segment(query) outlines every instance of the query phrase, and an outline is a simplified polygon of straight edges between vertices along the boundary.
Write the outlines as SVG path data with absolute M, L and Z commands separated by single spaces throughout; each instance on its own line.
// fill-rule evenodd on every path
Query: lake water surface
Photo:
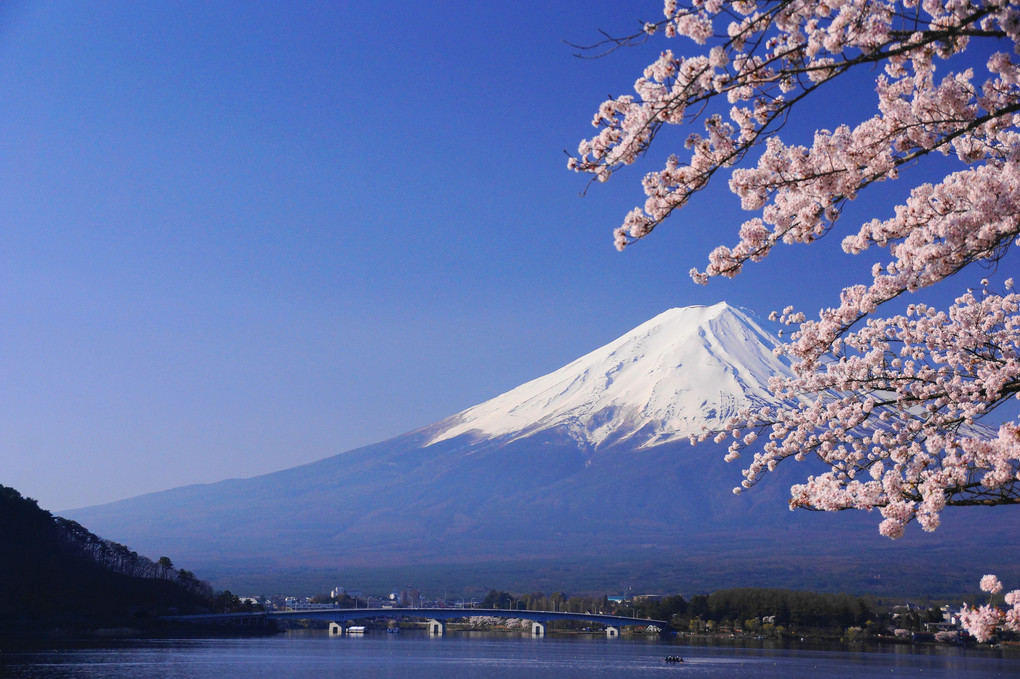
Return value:
M 1020 676 L 1020 657 L 990 650 L 898 645 L 866 651 L 851 649 L 818 650 L 687 646 L 669 641 L 578 637 L 533 638 L 521 635 L 457 633 L 434 639 L 420 632 L 405 632 L 400 634 L 370 633 L 364 636 L 329 637 L 325 632 L 292 632 L 270 638 L 215 640 L 147 640 L 120 644 L 116 647 L 0 652 L 0 676 L 17 678 L 118 679 L 134 678 L 213 679 L 376 677 L 392 679 L 485 678 L 571 679 L 576 678 L 700 677 L 753 679 L 760 678 L 822 677 L 826 679 L 918 677 L 928 679 L 978 679 Z M 666 664 L 663 659 L 670 654 L 684 656 L 683 664 Z

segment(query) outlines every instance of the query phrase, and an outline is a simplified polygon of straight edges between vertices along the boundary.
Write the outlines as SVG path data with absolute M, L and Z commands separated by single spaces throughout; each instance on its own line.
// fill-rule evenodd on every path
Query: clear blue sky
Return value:
M 641 196 L 638 167 L 580 197 L 586 179 L 566 171 L 564 151 L 591 134 L 590 117 L 606 95 L 630 92 L 635 77 L 668 43 L 659 41 L 600 60 L 579 60 L 563 41 L 592 42 L 600 29 L 623 34 L 662 14 L 659 0 L 628 4 L 603 0 L 496 2 L 54 2 L 5 4 L 0 17 L 0 480 L 56 511 L 188 484 L 251 476 L 305 463 L 422 427 L 558 367 L 670 307 L 728 301 L 764 316 L 790 302 L 810 311 L 834 302 L 840 279 L 817 272 L 868 271 L 871 262 L 840 260 L 836 238 L 802 262 L 803 249 L 784 251 L 736 281 L 696 287 L 686 275 L 717 242 L 732 243 L 742 214 L 723 184 L 646 241 L 621 254 L 613 250 L 611 231 Z M 830 93 L 829 106 L 844 113 L 875 97 L 869 89 Z

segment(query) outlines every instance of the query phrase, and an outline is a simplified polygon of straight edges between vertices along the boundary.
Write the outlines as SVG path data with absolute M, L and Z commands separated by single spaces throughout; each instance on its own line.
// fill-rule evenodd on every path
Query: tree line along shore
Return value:
M 180 634 L 180 629 L 169 629 L 160 616 L 178 613 L 240 612 L 273 609 L 271 598 L 242 599 L 228 591 L 218 592 L 187 569 L 176 568 L 167 556 L 153 561 L 111 541 L 102 539 L 75 522 L 53 515 L 11 488 L 0 485 L 0 637 L 48 637 L 64 635 L 86 635 L 102 630 L 119 635 Z M 951 644 L 973 641 L 957 629 L 952 618 L 960 602 L 927 602 L 923 605 L 849 595 L 760 588 L 737 588 L 696 595 L 569 596 L 563 592 L 514 594 L 493 589 L 477 605 L 478 609 L 551 610 L 581 613 L 600 613 L 665 621 L 678 634 L 784 639 L 806 637 L 850 640 L 940 640 Z M 308 601 L 354 607 L 361 603 L 347 595 L 319 594 Z M 584 630 L 585 623 L 557 622 L 549 626 L 554 630 L 573 632 Z M 1012 635 L 1005 631 L 994 641 L 1012 643 Z M 505 625 L 505 621 L 493 620 L 488 627 Z

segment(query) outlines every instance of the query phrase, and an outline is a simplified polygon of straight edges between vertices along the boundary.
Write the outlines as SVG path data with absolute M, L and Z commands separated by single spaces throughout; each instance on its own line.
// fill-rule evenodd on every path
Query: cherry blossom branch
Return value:
M 599 133 L 580 144 L 567 166 L 603 182 L 644 155 L 665 128 L 700 124 L 703 130 L 688 135 L 684 151 L 642 179 L 646 202 L 630 212 L 614 233 L 618 249 L 644 238 L 725 171 L 742 208 L 757 214 L 740 225 L 737 245 L 713 249 L 704 271 L 691 270 L 695 282 L 738 275 L 746 263 L 762 261 L 778 244 L 809 244 L 832 232 L 847 204 L 881 181 L 902 179 L 935 152 L 955 156 L 959 167 L 935 183 L 918 183 L 890 217 L 872 219 L 843 239 L 843 250 L 854 256 L 879 247 L 889 256 L 873 264 L 870 283 L 846 285 L 838 303 L 811 319 L 789 307 L 777 319 L 796 328 L 783 351 L 793 360 L 793 375 L 772 380 L 773 403 L 745 412 L 705 438 L 732 439 L 727 460 L 749 455 L 740 490 L 750 488 L 783 461 L 814 457 L 824 470 L 791 488 L 791 506 L 817 510 L 880 509 L 882 534 L 897 538 L 911 521 L 934 531 L 945 507 L 1020 503 L 1020 424 L 1015 419 L 988 426 L 990 415 L 1020 394 L 1020 299 L 1006 280 L 1004 292 L 992 292 L 987 281 L 965 292 L 946 310 L 911 303 L 904 314 L 881 316 L 889 302 L 979 268 L 994 268 L 1020 240 L 1020 74 L 1020 10 L 1009 1 L 932 0 L 758 1 L 697 0 L 688 6 L 665 0 L 663 21 L 645 25 L 644 34 L 690 38 L 703 53 L 684 58 L 664 50 L 635 83 L 635 95 L 606 100 L 592 121 Z M 817 130 L 810 146 L 784 144 L 779 134 L 790 115 L 823 87 L 876 64 L 884 67 L 876 80 L 876 114 L 861 123 Z M 961 56 L 975 43 L 988 56 L 983 67 Z M 937 69 L 964 67 L 936 78 Z

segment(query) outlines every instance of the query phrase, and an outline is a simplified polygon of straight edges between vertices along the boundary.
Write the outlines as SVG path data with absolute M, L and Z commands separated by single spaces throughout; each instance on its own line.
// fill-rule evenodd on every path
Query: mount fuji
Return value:
M 744 312 L 724 303 L 668 310 L 608 344 L 555 371 L 420 430 L 308 464 L 259 477 L 184 487 L 64 513 L 97 533 L 155 558 L 163 555 L 232 591 L 322 591 L 340 582 L 365 588 L 406 584 L 462 592 L 496 587 L 521 591 L 618 591 L 626 587 L 692 592 L 732 586 L 763 586 L 940 597 L 971 591 L 985 571 L 1013 581 L 1020 579 L 1020 553 L 1004 539 L 1004 525 L 1017 522 L 1000 508 L 944 513 L 942 527 L 931 535 L 914 530 L 895 542 L 877 535 L 877 514 L 791 512 L 787 510 L 788 486 L 811 473 L 810 463 L 791 463 L 751 491 L 737 496 L 730 491 L 742 479 L 738 466 L 725 464 L 721 445 L 688 443 L 689 435 L 716 428 L 740 408 L 769 402 L 768 378 L 791 370 L 773 351 L 779 343 Z
M 582 448 L 596 448 L 616 444 L 642 449 L 683 439 L 717 427 L 743 407 L 771 400 L 767 381 L 774 373 L 790 373 L 789 366 L 771 353 L 779 343 L 741 311 L 722 303 L 709 307 L 691 307 L 666 311 L 620 338 L 558 370 L 438 423 L 430 444 L 468 434 L 478 438 L 500 438 L 510 441 L 550 430 L 562 430 Z

